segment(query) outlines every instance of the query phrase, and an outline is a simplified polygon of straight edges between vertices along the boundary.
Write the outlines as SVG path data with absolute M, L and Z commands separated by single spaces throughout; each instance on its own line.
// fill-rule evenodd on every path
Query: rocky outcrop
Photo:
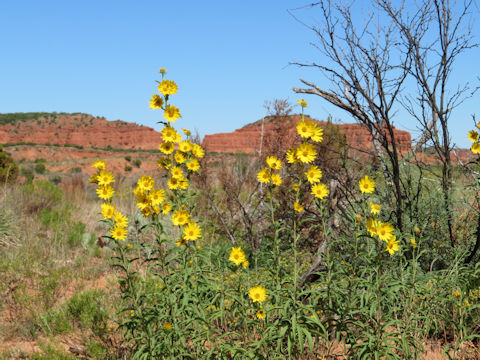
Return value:
M 85 114 L 75 115 L 53 115 L 33 120 L 8 123 L 0 126 L 0 143 L 25 143 L 71 145 L 89 147 L 124 149 L 139 149 L 148 150 L 157 149 L 161 141 L 161 134 L 152 128 L 122 121 L 108 121 L 103 118 L 95 117 Z
M 230 153 L 242 153 L 253 154 L 259 151 L 262 131 L 262 119 L 230 133 L 222 133 L 205 136 L 203 142 L 204 146 L 207 152 Z M 345 137 L 346 143 L 353 151 L 367 152 L 371 151 L 373 146 L 370 133 L 364 125 L 358 124 L 336 124 Z M 264 139 L 268 137 L 273 138 L 281 132 L 291 138 L 291 143 L 295 142 L 295 127 L 300 119 L 299 114 L 286 117 L 282 117 L 279 125 L 279 120 L 274 118 L 264 118 Z M 397 146 L 401 153 L 405 153 L 411 149 L 411 137 L 410 132 L 394 129 L 394 135 Z M 325 127 L 325 122 L 313 120 L 318 123 L 321 127 Z

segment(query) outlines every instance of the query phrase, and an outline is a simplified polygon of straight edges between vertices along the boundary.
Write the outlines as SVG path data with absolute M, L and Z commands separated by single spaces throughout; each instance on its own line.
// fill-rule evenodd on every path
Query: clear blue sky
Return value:
M 265 115 L 264 101 L 287 97 L 294 104 L 299 97 L 290 88 L 301 85 L 298 78 L 305 78 L 325 87 L 329 86 L 320 73 L 287 65 L 294 61 L 322 61 L 322 56 L 309 44 L 316 39 L 313 33 L 290 16 L 287 10 L 305 4 L 309 1 L 278 0 L 158 1 L 86 0 L 78 1 L 18 0 L 0 2 L 0 112 L 56 111 L 61 112 L 82 112 L 105 117 L 110 120 L 120 119 L 157 128 L 161 114 L 148 108 L 148 101 L 156 88 L 154 80 L 159 79 L 158 68 L 165 67 L 168 71 L 168 77 L 179 84 L 179 93 L 172 98 L 172 103 L 180 108 L 183 118 L 178 121 L 179 126 L 198 130 L 201 135 L 232 131 Z M 467 147 L 466 133 L 472 126 L 470 115 L 478 111 L 479 95 L 467 102 L 452 120 L 452 138 L 459 146 Z M 310 105 L 307 112 L 317 119 L 325 119 L 329 114 L 346 122 L 354 122 L 348 115 L 315 96 L 304 96 Z M 458 79 L 473 80 L 479 74 L 478 67 L 479 49 L 474 49 L 459 64 Z M 403 114 L 394 122 L 398 128 L 410 130 L 415 138 L 415 122 Z M 309 22 L 316 18 L 314 13 L 304 12 L 302 18 Z

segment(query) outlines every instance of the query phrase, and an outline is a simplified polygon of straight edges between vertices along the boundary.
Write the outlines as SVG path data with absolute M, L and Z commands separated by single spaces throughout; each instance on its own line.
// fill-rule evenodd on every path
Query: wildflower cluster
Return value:
M 370 202 L 369 204 L 371 216 L 367 219 L 366 224 L 367 231 L 369 232 L 371 237 L 377 236 L 378 238 L 386 243 L 386 247 L 385 251 L 392 255 L 399 250 L 399 244 L 394 233 L 395 230 L 391 223 L 387 222 L 383 223 L 377 218 L 380 215 L 381 205 Z M 375 188 L 375 182 L 366 175 L 359 182 L 360 191 L 365 194 L 370 194 L 374 192 Z
M 300 165 L 313 163 L 318 156 L 315 144 L 323 141 L 323 129 L 314 122 L 310 120 L 305 120 L 304 115 L 304 108 L 308 106 L 307 102 L 303 99 L 297 101 L 302 108 L 302 117 L 296 127 L 297 133 L 302 140 L 301 144 L 288 150 L 285 155 L 287 163 Z M 315 198 L 322 199 L 328 196 L 328 189 L 326 185 L 320 182 L 322 175 L 322 170 L 315 165 L 310 165 L 304 173 L 305 177 L 302 179 L 300 184 L 294 183 L 293 188 L 297 194 L 297 198 L 294 204 L 294 210 L 301 213 L 304 209 L 304 206 L 300 204 L 298 194 L 300 189 L 301 183 L 308 183 L 310 186 L 311 193 Z M 276 186 L 282 185 L 282 180 L 281 175 L 273 171 L 281 169 L 282 161 L 273 156 L 269 156 L 266 160 L 268 167 L 261 169 L 256 176 L 261 183 L 271 183 Z
M 471 151 L 475 154 L 480 154 L 480 139 L 478 130 L 470 130 L 467 136 L 468 139 L 473 143 L 471 147 Z M 476 124 L 476 127 L 480 129 L 480 124 Z
M 153 214 L 159 214 L 161 209 L 163 213 L 168 213 L 170 207 L 170 203 L 166 203 L 161 207 L 165 200 L 165 191 L 162 189 L 154 189 L 154 180 L 149 176 L 142 176 L 137 182 L 137 187 L 133 190 L 136 200 L 137 206 L 144 216 L 147 217 Z
M 160 72 L 162 76 L 162 81 L 158 83 L 159 95 L 155 93 L 150 101 L 150 108 L 163 110 L 163 115 L 167 122 L 161 122 L 164 126 L 161 132 L 163 142 L 159 145 L 159 149 L 163 154 L 157 162 L 158 166 L 166 171 L 167 185 L 170 190 L 174 191 L 174 196 L 179 195 L 178 191 L 187 190 L 190 184 L 189 179 L 191 174 L 199 171 L 200 167 L 199 159 L 203 158 L 205 153 L 201 145 L 191 142 L 191 132 L 187 129 L 181 129 L 186 138 L 171 125 L 181 116 L 178 108 L 168 103 L 170 96 L 177 93 L 178 87 L 174 81 L 165 79 L 166 70 L 162 68 Z M 148 201 L 136 203 L 145 215 L 144 211 L 158 214 L 161 210 L 163 214 L 168 214 L 173 208 L 174 212 L 171 219 L 174 226 L 179 226 L 182 234 L 183 234 L 177 242 L 179 246 L 185 245 L 188 240 L 196 240 L 201 237 L 201 230 L 198 224 L 191 220 L 191 214 L 182 206 L 169 202 L 165 202 L 160 209 L 159 205 L 165 200 L 165 192 L 161 190 L 152 190 L 149 194 L 145 194 L 139 189 L 142 179 L 147 177 L 143 177 L 139 182 L 139 186 L 134 191 L 136 196 Z M 153 195 L 155 202 L 150 201 Z M 153 188 L 153 180 L 151 182 Z
M 104 219 L 110 223 L 110 236 L 115 240 L 127 241 L 126 240 L 128 233 L 128 218 L 119 211 L 116 208 L 112 203 L 113 197 L 115 192 L 111 185 L 115 180 L 113 175 L 110 171 L 106 170 L 106 163 L 102 160 L 97 160 L 91 165 L 98 171 L 89 180 L 89 181 L 98 185 L 97 192 L 99 198 L 106 201 L 101 206 L 101 213 Z

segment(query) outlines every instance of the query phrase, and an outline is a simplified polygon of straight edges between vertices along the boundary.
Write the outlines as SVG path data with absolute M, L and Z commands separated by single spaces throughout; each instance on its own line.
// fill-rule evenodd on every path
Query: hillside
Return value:
M 108 121 L 102 117 L 95 117 L 91 115 L 79 113 L 68 114 L 64 113 L 15 113 L 11 114 L 0 114 L 0 143 L 24 143 L 68 145 L 103 148 L 156 150 L 161 139 L 160 134 L 151 128 L 119 120 L 115 121 Z

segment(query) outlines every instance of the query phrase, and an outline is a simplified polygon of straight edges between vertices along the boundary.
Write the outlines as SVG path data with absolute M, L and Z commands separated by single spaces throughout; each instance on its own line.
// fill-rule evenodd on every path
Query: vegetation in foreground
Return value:
M 158 95 L 152 96 L 151 107 L 163 109 L 165 118 L 159 165 L 163 170 L 162 177 L 141 176 L 131 193 L 124 187 L 114 186 L 116 179 L 101 159 L 92 164 L 98 170 L 90 179 L 103 203 L 99 206 L 105 231 L 102 241 L 112 253 L 112 264 L 116 271 L 120 294 L 116 307 L 115 330 L 122 334 L 122 350 L 131 358 L 240 358 L 362 358 L 410 359 L 421 358 L 427 341 L 436 340 L 442 342 L 444 356 L 451 358 L 474 358 L 478 332 L 480 283 L 478 265 L 464 260 L 475 242 L 475 216 L 463 213 L 456 229 L 457 243 L 452 247 L 441 238 L 449 232 L 445 225 L 439 185 L 431 185 L 418 201 L 415 216 L 403 218 L 406 230 L 400 232 L 394 225 L 396 220 L 380 175 L 371 169 L 356 182 L 345 203 L 330 207 L 334 196 L 324 180 L 329 171 L 318 166 L 318 145 L 323 139 L 323 130 L 312 122 L 301 120 L 297 127 L 299 142 L 283 155 L 264 155 L 262 169 L 255 173 L 246 193 L 238 192 L 238 202 L 252 201 L 242 216 L 254 209 L 256 222 L 245 227 L 237 226 L 227 233 L 229 217 L 222 215 L 222 187 L 206 188 L 200 170 L 204 149 L 190 140 L 189 130 L 183 129 L 185 139 L 172 125 L 181 114 L 168 100 L 177 90 L 176 83 L 162 78 Z M 87 304 L 97 297 L 87 293 L 61 306 L 69 315 L 81 313 L 74 304 L 87 302 L 82 307 L 99 308 Z M 102 340 L 100 329 L 108 328 L 108 315 L 97 314 L 87 327 Z M 458 205 L 478 192 L 477 184 L 465 189 L 458 185 Z M 473 153 L 478 153 L 478 130 L 472 130 L 469 134 Z M 114 346 L 105 346 L 105 340 L 98 345 L 108 356 L 115 357 Z M 201 208 L 211 198 L 218 207 Z M 133 200 L 139 212 L 127 214 Z M 413 172 L 418 170 L 412 164 L 404 163 Z M 303 109 L 307 104 L 302 100 L 298 102 Z M 245 175 L 247 168 L 238 170 Z
M 106 163 L 100 159 L 92 165 L 98 171 L 89 179 L 103 203 L 95 205 L 93 189 L 65 194 L 51 182 L 39 181 L 13 187 L 5 184 L 0 221 L 3 251 L 0 259 L 3 320 L 0 330 L 5 343 L 14 337 L 37 341 L 38 353 L 26 355 L 16 348 L 2 349 L 4 358 L 29 356 L 34 359 L 67 359 L 79 356 L 106 359 L 161 359 L 273 359 L 296 358 L 411 359 L 422 358 L 426 343 L 435 340 L 442 344 L 445 358 L 474 358 L 478 336 L 480 283 L 478 262 L 468 260 L 475 245 L 479 180 L 466 187 L 459 182 L 455 193 L 457 217 L 454 243 L 444 242 L 450 230 L 446 224 L 440 185 L 420 175 L 423 170 L 406 161 L 402 165 L 404 180 L 417 187 L 425 187 L 412 208 L 402 212 L 403 231 L 399 231 L 396 208 L 379 171 L 361 167 L 362 175 L 352 177 L 345 159 L 338 157 L 328 165 L 351 179 L 348 195 L 340 198 L 334 191 L 330 168 L 321 166 L 320 147 L 325 131 L 312 122 L 303 120 L 297 125 L 298 142 L 284 153 L 263 153 L 260 171 L 252 171 L 258 164 L 232 164 L 236 182 L 214 183 L 208 179 L 208 169 L 202 167 L 204 152 L 185 128 L 182 136 L 173 126 L 181 112 L 168 101 L 177 91 L 177 84 L 164 78 L 166 72 L 162 68 L 158 94 L 152 95 L 151 108 L 163 110 L 165 119 L 158 163 L 162 171 L 161 177 L 141 176 L 133 189 L 109 172 Z M 97 228 L 92 215 L 86 223 L 77 217 L 101 212 L 103 227 Z M 478 129 L 469 132 L 473 153 L 479 153 Z M 216 174 L 217 179 L 228 179 L 228 174 Z M 112 268 L 106 269 L 106 259 L 110 257 Z M 299 103 L 303 110 L 308 104 L 302 99 Z M 242 212 L 229 212 L 239 205 Z M 103 276 L 107 278 L 102 285 L 97 280 Z M 69 340 L 58 341 L 67 334 Z M 226 188 L 238 186 L 234 192 Z

